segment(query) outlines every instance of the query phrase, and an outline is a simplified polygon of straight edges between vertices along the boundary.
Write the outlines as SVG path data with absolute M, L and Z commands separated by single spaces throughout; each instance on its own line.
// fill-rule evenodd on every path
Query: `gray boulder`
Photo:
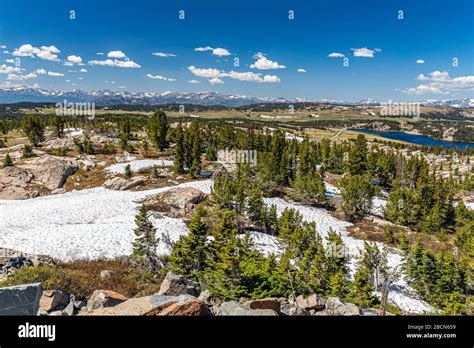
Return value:
M 75 173 L 79 168 L 79 164 L 76 160 L 69 158 L 65 158 L 47 155 L 33 158 L 18 166 L 19 167 L 27 170 L 35 176 L 33 182 L 45 186 L 47 189 L 52 190 L 63 187 L 67 177 Z
M 41 283 L 36 283 L 32 284 L 28 284 L 10 287 L 0 288 L 0 315 L 6 316 L 9 315 L 37 315 L 39 308 L 39 304 L 43 291 Z
M 354 304 L 350 303 L 346 303 L 342 301 L 337 297 L 331 297 L 327 299 L 324 312 L 325 315 L 336 316 L 357 316 L 362 314 L 361 310 Z
M 276 313 L 280 313 L 281 311 L 281 305 L 279 300 L 275 298 L 263 298 L 265 299 L 251 300 L 250 300 L 244 303 L 244 305 L 246 308 L 254 310 L 255 309 L 269 309 L 275 311 Z
M 45 290 L 40 300 L 40 308 L 48 313 L 57 309 L 62 309 L 69 304 L 69 295 L 59 290 Z
M 271 309 L 248 309 L 243 305 L 236 301 L 228 301 L 230 302 L 225 302 L 220 306 L 219 311 L 219 315 L 224 316 L 278 316 L 278 313 Z
M 95 290 L 92 295 L 89 299 L 87 303 L 87 310 L 90 311 L 100 308 L 108 307 L 112 307 L 129 299 L 126 296 L 110 290 Z
M 187 294 L 194 296 L 199 296 L 199 284 L 193 281 L 187 279 L 170 271 L 169 271 L 165 277 L 161 285 L 159 290 L 158 295 L 166 295 L 175 296 Z
M 104 182 L 103 187 L 113 190 L 123 191 L 131 189 L 135 187 L 144 183 L 145 182 L 145 178 L 140 176 L 136 176 L 128 180 L 124 178 L 118 177 L 111 178 Z
M 196 205 L 206 199 L 207 195 L 198 189 L 190 187 L 176 187 L 146 198 L 143 203 L 148 210 L 165 213 L 167 216 L 177 218 L 187 218 L 191 216 L 195 209 Z

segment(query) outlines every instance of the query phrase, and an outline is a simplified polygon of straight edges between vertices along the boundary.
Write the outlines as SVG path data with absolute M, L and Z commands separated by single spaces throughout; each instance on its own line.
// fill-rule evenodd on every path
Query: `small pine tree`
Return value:
M 34 115 L 28 115 L 22 119 L 21 123 L 21 127 L 23 131 L 26 135 L 31 143 L 35 146 L 37 146 L 44 141 L 44 124 L 42 120 L 38 116 Z
M 129 179 L 131 178 L 133 174 L 131 170 L 130 164 L 127 164 L 125 167 L 125 177 Z
M 341 299 L 346 299 L 347 295 L 349 294 L 350 288 L 350 283 L 346 275 L 341 271 L 339 271 L 331 276 L 329 280 L 329 296 L 339 297 Z
M 213 234 L 214 240 L 211 244 L 209 250 L 209 267 L 206 269 L 205 276 L 207 287 L 213 296 L 226 299 L 237 299 L 244 295 L 244 289 L 241 283 L 240 265 L 241 253 L 243 252 L 241 243 L 235 225 L 233 212 L 225 211 L 223 214 L 220 226 Z
M 55 114 L 50 117 L 49 122 L 50 126 L 54 129 L 54 134 L 59 138 L 63 138 L 64 134 L 64 130 L 65 124 L 64 118 L 56 114 Z
M 158 167 L 155 165 L 154 167 L 153 165 L 152 172 L 152 177 L 156 179 L 159 179 L 160 176 L 159 175 Z
M 185 154 L 184 133 L 182 128 L 181 121 L 178 125 L 176 132 L 176 142 L 173 169 L 177 174 L 183 174 L 184 172 L 185 160 Z
M 25 145 L 23 149 L 22 158 L 30 158 L 34 156 L 34 154 L 31 146 L 29 145 Z
M 247 207 L 247 213 L 251 221 L 259 226 L 261 226 L 263 222 L 264 214 L 264 202 L 260 190 L 257 185 L 253 185 L 248 198 Z
M 156 230 L 153 226 L 148 217 L 146 208 L 143 204 L 139 210 L 138 214 L 135 218 L 136 227 L 134 231 L 136 237 L 133 243 L 133 251 L 132 258 L 142 266 L 149 272 L 156 273 L 162 266 L 157 254 L 157 248 L 159 240 L 156 236 Z
M 370 283 L 371 275 L 369 269 L 364 265 L 360 264 L 356 271 L 353 282 L 351 286 L 350 292 L 348 295 L 348 300 L 353 303 L 363 308 L 372 307 L 379 302 L 373 294 L 375 287 Z
M 198 126 L 196 126 L 194 130 L 194 134 L 192 148 L 192 163 L 190 169 L 190 173 L 192 177 L 196 177 L 200 174 L 201 170 L 202 163 L 201 162 L 201 142 L 200 131 Z
M 341 194 L 343 201 L 342 207 L 348 217 L 351 219 L 362 216 L 370 212 L 372 205 L 372 200 L 375 194 L 375 189 L 369 178 L 365 176 L 357 175 L 352 176 L 345 174 L 341 180 Z
M 3 161 L 3 165 L 4 167 L 13 166 L 13 162 L 9 154 L 10 153 L 7 153 Z
M 167 136 L 169 128 L 169 122 L 166 113 L 160 110 L 161 111 L 156 111 L 150 119 L 148 123 L 148 135 L 150 139 L 160 151 L 163 151 L 166 146 L 167 148 Z
M 177 273 L 185 276 L 192 280 L 199 281 L 202 279 L 202 275 L 207 265 L 207 238 L 209 230 L 207 225 L 204 220 L 206 213 L 202 208 L 198 207 L 189 226 L 189 234 L 185 236 L 181 236 L 179 240 L 173 244 L 173 249 L 169 259 L 173 271 Z
M 387 239 L 388 243 L 395 244 L 396 242 L 396 238 L 395 233 L 392 227 L 390 226 L 386 226 L 384 230 L 384 234 L 386 239 Z

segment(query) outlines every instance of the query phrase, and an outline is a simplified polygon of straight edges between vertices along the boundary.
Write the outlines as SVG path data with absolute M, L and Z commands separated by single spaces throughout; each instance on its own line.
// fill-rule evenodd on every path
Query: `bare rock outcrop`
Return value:
M 104 182 L 103 187 L 114 190 L 122 191 L 131 189 L 144 183 L 146 178 L 139 176 L 128 179 L 122 178 L 120 177 L 116 177 L 109 179 Z
M 148 210 L 165 213 L 167 216 L 177 218 L 187 218 L 191 216 L 195 209 L 197 204 L 198 204 L 206 199 L 207 195 L 198 189 L 189 187 L 176 187 L 146 198 L 143 203 Z

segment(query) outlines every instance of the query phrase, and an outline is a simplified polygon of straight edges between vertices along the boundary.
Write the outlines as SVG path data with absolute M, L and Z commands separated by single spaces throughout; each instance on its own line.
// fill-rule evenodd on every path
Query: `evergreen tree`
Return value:
M 23 149 L 22 158 L 30 158 L 34 156 L 33 150 L 31 146 L 26 144 L 25 145 Z
M 214 181 L 212 189 L 212 196 L 217 203 L 218 203 L 221 208 L 233 208 L 233 202 L 235 191 L 235 186 L 232 180 L 226 174 L 222 174 L 217 177 Z
M 205 271 L 205 281 L 208 289 L 212 295 L 218 298 L 231 299 L 236 299 L 245 294 L 245 289 L 242 284 L 240 271 L 241 247 L 241 243 L 235 225 L 233 213 L 226 210 L 223 214 L 221 223 L 218 229 L 213 234 L 214 238 L 209 249 L 209 261 L 210 265 Z
M 354 146 L 351 149 L 349 153 L 348 166 L 348 170 L 351 175 L 360 175 L 364 174 L 367 168 L 367 157 L 368 153 L 367 146 L 367 142 L 365 136 L 361 134 L 359 134 L 356 139 Z
M 296 177 L 293 183 L 293 187 L 311 203 L 322 205 L 327 204 L 327 199 L 326 194 L 325 187 L 322 175 L 317 171 L 315 169 L 303 172 L 303 168 L 300 168 L 297 173 Z
M 3 166 L 6 167 L 13 166 L 13 162 L 8 152 L 4 158 L 3 162 Z
M 199 175 L 201 171 L 201 165 L 202 167 L 201 158 L 201 142 L 200 131 L 198 126 L 196 122 L 196 127 L 194 130 L 193 142 L 192 153 L 192 164 L 190 168 L 190 172 L 191 176 L 195 177 Z
M 179 174 L 183 174 L 184 172 L 185 158 L 185 154 L 184 133 L 182 128 L 181 121 L 178 125 L 176 133 L 176 143 L 175 150 L 174 163 L 173 168 L 175 172 Z
M 346 299 L 349 293 L 350 289 L 350 283 L 346 275 L 341 271 L 340 271 L 336 273 L 335 273 L 330 276 L 329 283 L 329 296 L 338 297 L 343 300 Z
M 257 226 L 261 227 L 263 223 L 265 210 L 264 202 L 259 188 L 257 185 L 253 185 L 248 198 L 247 207 L 247 213 L 251 221 L 257 225 Z
M 207 212 L 203 209 L 198 207 L 189 227 L 189 234 L 185 236 L 181 236 L 179 240 L 173 245 L 173 249 L 169 259 L 173 271 L 196 281 L 200 281 L 203 273 L 206 267 L 208 226 L 203 220 Z
M 157 255 L 157 248 L 159 240 L 156 236 L 156 230 L 153 226 L 148 217 L 145 206 L 141 205 L 138 215 L 135 218 L 136 227 L 134 231 L 136 237 L 133 243 L 133 251 L 132 258 L 150 272 L 155 273 L 162 267 L 161 262 Z
M 22 119 L 21 123 L 21 127 L 23 131 L 26 135 L 31 143 L 35 146 L 37 146 L 44 141 L 44 124 L 42 120 L 38 116 L 34 115 L 27 115 Z
M 56 114 L 53 114 L 50 118 L 49 122 L 54 131 L 54 134 L 59 138 L 63 138 L 64 134 L 65 123 L 64 118 Z
M 367 308 L 368 307 L 372 307 L 378 303 L 377 298 L 372 294 L 375 288 L 370 281 L 371 277 L 370 272 L 364 265 L 359 265 L 356 271 L 353 282 L 349 293 L 347 297 L 349 301 L 361 307 Z
M 166 146 L 167 148 L 167 135 L 169 128 L 169 122 L 167 116 L 163 111 L 159 110 L 160 111 L 156 111 L 150 119 L 148 123 L 147 132 L 148 130 L 148 136 L 150 139 L 160 151 L 163 151 Z
M 341 187 L 341 194 L 343 201 L 342 207 L 347 216 L 352 219 L 356 217 L 359 217 L 369 213 L 372 206 L 372 200 L 375 194 L 375 189 L 368 177 L 359 175 L 349 175 L 345 174 L 340 181 Z
M 125 173 L 125 177 L 128 179 L 130 179 L 131 178 L 133 174 L 131 170 L 130 164 L 127 164 L 124 169 Z

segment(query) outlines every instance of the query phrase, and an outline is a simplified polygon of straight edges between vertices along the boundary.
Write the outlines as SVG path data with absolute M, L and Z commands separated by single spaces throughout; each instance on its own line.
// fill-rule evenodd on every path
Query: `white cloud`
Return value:
M 251 65 L 250 64 L 250 68 L 260 69 L 262 70 L 275 69 L 279 69 L 286 68 L 286 66 L 282 65 L 281 66 L 278 62 L 269 60 L 263 53 L 258 52 L 254 55 L 254 59 L 257 59 L 255 63 Z
M 37 57 L 44 60 L 53 61 L 58 61 L 58 55 L 61 51 L 52 45 L 50 46 L 42 46 L 39 48 L 35 47 L 30 44 L 24 44 L 14 50 L 12 54 L 15 56 L 26 57 L 33 57 L 31 58 Z
M 279 83 L 280 81 L 280 80 L 277 76 L 273 75 L 265 75 L 263 81 L 261 82 L 268 83 Z
M 83 62 L 82 58 L 79 56 L 74 55 L 70 55 L 69 57 L 68 55 L 66 62 L 64 62 L 64 65 L 68 66 L 79 65 L 84 65 Z
M 82 67 L 79 71 L 79 72 L 86 73 L 87 71 L 87 69 L 83 68 Z
M 108 58 L 112 58 L 121 59 L 126 57 L 126 55 L 121 51 L 117 50 L 115 51 L 110 51 L 107 55 Z
M 228 56 L 231 55 L 230 51 L 224 48 L 215 48 L 212 50 L 212 54 L 220 57 L 224 56 Z
M 83 80 L 83 77 L 78 77 L 79 80 Z
M 219 48 L 215 48 L 208 46 L 204 47 L 198 47 L 193 50 L 201 52 L 209 51 L 212 51 L 212 54 L 220 57 L 224 56 L 228 56 L 232 54 L 231 53 L 228 49 L 217 47 Z
M 417 80 L 425 82 L 415 87 L 402 91 L 410 94 L 450 94 L 451 92 L 464 91 L 470 91 L 474 90 L 474 76 L 471 75 L 452 78 L 447 71 L 434 71 L 427 75 L 421 74 L 417 75 Z
M 172 78 L 170 78 L 158 75 L 147 74 L 146 76 L 151 79 L 156 79 L 168 81 L 176 81 L 176 79 Z
M 39 68 L 40 69 L 36 69 L 35 72 L 36 74 L 41 75 L 47 74 L 47 71 L 45 69 Z
M 19 67 L 13 66 L 9 66 L 5 64 L 1 64 L 3 65 L 0 65 L 0 74 L 7 74 L 14 73 L 22 71 L 23 70 Z
M 212 78 L 208 80 L 210 82 L 208 83 L 215 84 L 223 84 L 224 82 L 224 81 L 216 77 Z
M 382 50 L 380 49 L 373 50 L 366 47 L 362 47 L 364 48 L 351 48 L 351 49 L 353 52 L 354 57 L 360 57 L 373 58 L 376 51 L 379 52 Z
M 209 78 L 221 77 L 223 76 L 221 71 L 217 69 L 211 68 L 204 69 L 202 68 L 198 68 L 192 65 L 188 67 L 189 71 L 196 76 L 200 77 Z
M 97 52 L 96 55 L 102 56 L 105 54 L 102 52 Z
M 152 54 L 152 55 L 160 57 L 174 57 L 177 55 L 172 53 L 155 52 L 153 53 Z
M 6 59 L 6 62 L 12 64 L 16 63 L 15 62 L 15 60 L 13 59 Z
M 423 64 L 426 62 L 422 59 L 419 59 L 415 62 L 418 64 Z
M 261 83 L 275 83 L 280 82 L 280 80 L 277 76 L 271 75 L 265 75 L 262 79 L 261 74 L 257 74 L 252 72 L 239 72 L 231 71 L 228 73 L 224 73 L 223 76 L 229 77 L 233 79 L 236 79 L 240 81 L 256 82 Z
M 196 80 L 192 79 L 194 80 L 189 80 L 188 83 L 195 84 L 200 84 L 201 82 L 197 80 Z
M 0 49 L 5 49 L 8 47 L 5 45 L 0 45 Z
M 241 72 L 229 71 L 231 72 L 225 74 L 224 76 L 228 76 L 228 77 L 242 81 L 261 82 L 261 78 L 258 74 L 251 72 Z
M 241 81 L 256 82 L 262 83 L 265 82 L 269 83 L 280 82 L 279 78 L 276 76 L 265 75 L 262 79 L 261 75 L 253 72 L 235 72 L 237 71 L 224 72 L 220 70 L 212 68 L 203 69 L 201 68 L 197 68 L 194 66 L 189 66 L 188 69 L 195 76 L 207 78 L 214 81 L 217 84 L 222 82 L 217 81 L 224 77 L 227 77 Z
M 415 88 L 411 88 L 406 91 L 406 93 L 414 95 L 427 94 L 445 94 L 447 93 L 443 93 L 443 91 L 437 87 L 432 86 L 423 84 L 421 84 Z
M 305 73 L 308 71 L 304 70 L 306 69 L 301 68 L 297 69 L 297 72 L 301 73 Z
M 131 60 L 123 60 L 111 59 L 108 59 L 104 60 L 92 60 L 88 62 L 91 65 L 96 65 L 113 67 L 128 68 L 141 68 L 141 66 Z
M 331 53 L 328 56 L 328 57 L 333 58 L 341 58 L 345 57 L 345 55 L 341 53 L 335 52 Z
M 38 76 L 37 74 L 33 73 L 28 73 L 30 74 L 21 75 L 13 74 L 9 74 L 7 78 L 7 80 L 21 80 L 37 78 Z
M 61 77 L 65 75 L 63 73 L 48 71 L 48 76 L 57 77 Z

